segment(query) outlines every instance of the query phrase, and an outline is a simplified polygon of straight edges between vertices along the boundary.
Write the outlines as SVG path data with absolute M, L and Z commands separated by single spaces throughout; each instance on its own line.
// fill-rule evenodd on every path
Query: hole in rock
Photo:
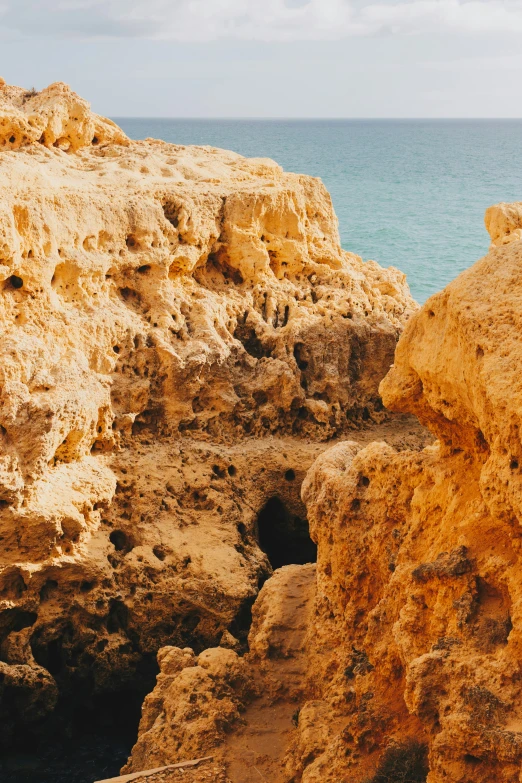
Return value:
M 111 532 L 109 539 L 114 546 L 117 551 L 129 552 L 132 548 L 132 545 L 127 536 L 122 530 L 116 530 Z
M 164 215 L 168 222 L 176 229 L 179 225 L 179 216 L 181 208 L 179 205 L 174 202 L 168 202 L 163 205 L 163 209 Z
M 6 636 L 12 632 L 18 632 L 28 627 L 33 626 L 37 619 L 37 613 L 26 611 L 16 608 L 10 608 L 1 613 L 0 632 L 2 636 Z
M 16 275 L 11 275 L 6 281 L 6 287 L 14 289 L 19 289 L 23 287 L 23 279 Z
M 242 343 L 245 350 L 249 355 L 257 359 L 271 356 L 271 348 L 263 343 L 256 333 L 255 328 L 245 325 L 238 325 L 234 332 L 234 338 Z
M 475 766 L 482 763 L 481 759 L 471 754 L 465 754 L 463 758 L 463 759 L 465 763 L 470 765 Z
M 153 689 L 158 669 L 155 652 L 141 652 L 125 629 L 128 624 L 128 609 L 122 601 L 115 599 L 110 602 L 105 629 L 98 627 L 98 632 L 108 634 L 97 640 L 85 636 L 85 629 L 62 621 L 52 630 L 48 627 L 37 628 L 31 638 L 31 648 L 36 662 L 52 675 L 58 687 L 59 695 L 55 709 L 28 717 L 31 707 L 26 691 L 11 690 L 8 704 L 3 697 L 0 701 L 0 718 L 4 729 L 0 736 L 0 780 L 4 783 L 91 783 L 95 780 L 117 777 L 136 740 L 143 698 Z M 46 682 L 42 677 L 41 699 L 45 703 Z
M 252 623 L 252 608 L 256 598 L 252 597 L 243 600 L 235 617 L 228 630 L 240 643 L 246 652 L 248 648 L 247 643 L 249 633 Z M 259 577 L 259 588 L 260 590 L 265 581 L 269 578 L 269 574 L 262 573 Z
M 317 557 L 317 546 L 310 538 L 308 521 L 290 513 L 281 500 L 277 497 L 271 497 L 258 514 L 257 527 L 260 547 L 266 554 L 273 569 L 279 568 L 285 565 L 315 562 Z
M 301 371 L 305 371 L 308 367 L 309 363 L 308 360 L 304 359 L 302 355 L 303 353 L 304 345 L 301 343 L 296 343 L 294 347 L 294 352 L 293 350 L 295 360 L 298 367 Z
M 39 593 L 41 602 L 44 602 L 50 599 L 55 591 L 58 587 L 58 582 L 52 579 L 48 579 L 41 588 Z
M 110 634 L 114 634 L 121 630 L 125 631 L 128 624 L 128 614 L 129 614 L 127 606 L 121 601 L 116 599 L 111 599 L 111 602 L 109 612 L 107 619 L 107 629 Z

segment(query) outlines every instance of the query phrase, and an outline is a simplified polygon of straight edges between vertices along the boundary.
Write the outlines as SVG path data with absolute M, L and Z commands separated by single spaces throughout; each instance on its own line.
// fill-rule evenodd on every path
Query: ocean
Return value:
M 236 151 L 246 156 L 271 157 L 287 170 L 320 177 L 330 192 L 338 218 L 342 244 L 344 248 L 386 266 L 394 265 L 406 273 L 413 296 L 422 303 L 488 251 L 489 239 L 483 223 L 485 208 L 497 202 L 522 200 L 522 170 L 518 160 L 522 143 L 522 120 L 209 120 L 133 118 L 114 118 L 126 133 L 134 139 L 153 137 L 180 144 L 210 145 Z

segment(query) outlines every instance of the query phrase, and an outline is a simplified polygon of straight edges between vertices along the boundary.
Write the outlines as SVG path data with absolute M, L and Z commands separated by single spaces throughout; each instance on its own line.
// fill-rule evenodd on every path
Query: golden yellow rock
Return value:
M 173 647 L 162 649 L 158 655 L 160 670 L 154 691 L 146 697 L 143 707 L 139 738 L 128 764 L 122 770 L 122 774 L 158 767 L 173 760 L 181 760 L 199 757 L 199 748 L 204 747 L 211 752 L 222 744 L 226 735 L 240 719 L 240 712 L 252 696 L 252 682 L 248 664 L 232 650 L 219 647 L 205 650 L 196 660 L 191 649 L 182 650 Z M 213 753 L 215 759 L 219 758 L 220 754 Z
M 492 247 L 510 243 L 522 239 L 522 202 L 508 204 L 502 203 L 491 207 L 486 211 L 485 218 L 485 224 L 492 240 Z
M 80 147 L 95 146 L 107 142 L 127 144 L 128 140 L 124 133 L 112 121 L 91 113 L 89 103 L 70 90 L 67 84 L 57 82 L 40 92 L 5 85 L 2 79 L 3 88 L 0 98 L 0 148 L 15 149 L 38 142 L 48 147 L 52 146 L 67 151 L 77 151 Z
M 206 147 L 185 147 L 152 140 L 132 142 L 113 123 L 90 112 L 89 104 L 60 82 L 38 93 L 7 85 L 0 93 L 0 536 L 0 635 L 11 649 L 11 635 L 26 631 L 25 664 L 48 670 L 65 695 L 130 688 L 143 692 L 153 686 L 153 659 L 161 646 L 215 647 L 226 632 L 245 645 L 250 607 L 271 566 L 258 541 L 257 517 L 269 499 L 278 497 L 284 518 L 302 526 L 306 514 L 298 493 L 303 474 L 329 438 L 385 418 L 377 385 L 389 368 L 399 333 L 416 308 L 403 274 L 342 251 L 331 199 L 320 180 L 284 172 L 276 163 Z M 42 704 L 32 713 L 23 707 L 26 679 L 11 671 L 8 713 L 10 728 L 41 716 Z M 56 690 L 48 688 L 47 708 L 54 709 Z
M 513 241 L 496 248 L 423 306 L 408 324 L 398 344 L 394 366 L 380 386 L 385 404 L 393 410 L 415 413 L 439 440 L 421 451 L 397 451 L 384 442 L 364 446 L 354 442 L 341 443 L 319 457 L 302 485 L 313 536 L 318 545 L 316 618 L 309 637 L 309 675 L 330 707 L 327 720 L 318 721 L 316 732 L 328 731 L 330 743 L 313 761 L 299 748 L 310 744 L 297 736 L 290 769 L 307 783 L 345 779 L 368 779 L 381 762 L 424 775 L 429 783 L 519 783 L 522 762 L 521 617 L 520 613 L 522 492 L 521 389 L 519 375 L 522 358 L 521 286 L 522 242 Z M 517 215 L 518 205 L 500 210 L 503 215 Z M 503 234 L 494 229 L 493 240 Z

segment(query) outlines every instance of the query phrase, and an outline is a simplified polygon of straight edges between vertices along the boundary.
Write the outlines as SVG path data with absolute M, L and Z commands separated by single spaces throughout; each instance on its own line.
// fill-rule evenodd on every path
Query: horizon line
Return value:
M 448 122 L 455 121 L 468 122 L 522 121 L 522 116 L 512 117 L 417 117 L 410 116 L 398 117 L 303 117 L 272 116 L 268 117 L 256 116 L 183 116 L 161 115 L 106 115 L 115 120 L 168 120 L 215 121 L 219 120 L 224 121 L 274 121 L 319 122 L 337 121 L 364 122 L 414 121 L 418 122 L 427 121 L 435 121 Z

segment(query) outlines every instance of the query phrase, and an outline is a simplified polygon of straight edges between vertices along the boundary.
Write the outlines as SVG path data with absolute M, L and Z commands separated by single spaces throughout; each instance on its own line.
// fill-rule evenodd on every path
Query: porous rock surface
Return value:
M 130 761 L 122 770 L 122 774 L 143 770 L 153 769 L 179 760 L 202 758 L 224 742 L 227 732 L 240 720 L 240 713 L 251 698 L 254 691 L 252 675 L 247 662 L 234 651 L 220 647 L 204 650 L 196 660 L 190 647 L 184 650 L 174 647 L 161 648 L 158 657 L 160 669 L 155 689 L 144 700 L 138 741 L 134 747 Z
M 254 606 L 248 661 L 257 689 L 243 713 L 235 714 L 226 743 L 220 736 L 213 745 L 222 749 L 220 775 L 226 771 L 231 783 L 250 783 L 260 776 L 275 783 L 316 783 L 406 781 L 434 783 L 520 783 L 522 766 L 521 577 L 522 471 L 520 366 L 522 359 L 520 288 L 522 241 L 504 241 L 498 220 L 491 234 L 495 245 L 488 255 L 432 299 L 409 322 L 399 342 L 393 367 L 380 386 L 387 407 L 416 414 L 438 440 L 422 449 L 397 449 L 382 440 L 365 445 L 359 439 L 341 442 L 321 454 L 307 473 L 302 492 L 318 554 L 314 609 L 303 618 L 302 609 L 310 599 L 312 566 L 293 566 L 278 570 L 265 584 Z M 259 719 L 269 694 L 269 716 L 285 740 L 274 761 L 262 741 L 268 733 L 271 746 L 278 743 Z M 386 750 L 388 759 L 395 758 L 394 773 L 378 771 Z M 502 205 L 487 212 L 487 226 L 494 212 L 514 215 L 517 210 Z M 212 747 L 202 732 L 194 747 L 202 753 Z M 417 761 L 424 745 L 429 772 Z M 293 731 L 290 727 L 288 699 L 294 700 Z M 175 752 L 176 731 L 170 738 L 170 753 Z M 303 645 L 303 619 L 308 627 Z M 296 628 L 300 642 L 293 650 Z
M 492 247 L 508 244 L 522 239 L 522 202 L 509 203 L 511 204 L 502 203 L 492 206 L 486 211 L 485 220 L 486 227 L 490 235 L 492 242 Z
M 504 242 L 496 228 L 492 236 L 498 246 L 440 293 L 432 297 L 409 322 L 399 342 L 393 367 L 381 385 L 384 404 L 392 410 L 413 412 L 438 439 L 422 451 L 398 451 L 382 441 L 363 447 L 353 440 L 339 444 L 319 457 L 302 485 L 313 536 L 318 544 L 316 616 L 310 632 L 309 676 L 331 709 L 315 731 L 328 734 L 328 741 L 312 759 L 301 741 L 301 721 L 289 761 L 290 772 L 307 783 L 341 780 L 370 780 L 384 749 L 392 743 L 397 750 L 409 739 L 427 745 L 429 766 L 428 783 L 518 783 L 522 778 L 522 619 L 521 608 L 522 440 L 522 390 L 519 372 L 522 360 L 522 241 Z M 498 212 L 515 214 L 501 205 Z
M 402 274 L 342 251 L 330 197 L 319 180 L 285 172 L 275 163 L 205 147 L 189 148 L 153 140 L 132 142 L 111 122 L 91 113 L 88 104 L 60 83 L 38 93 L 1 84 L 0 91 L 0 629 L 1 656 L 0 709 L 10 716 L 1 740 L 9 743 L 18 721 L 38 720 L 56 706 L 57 688 L 82 703 L 104 690 L 134 687 L 154 677 L 155 655 L 162 645 L 192 646 L 196 651 L 247 634 L 250 606 L 271 566 L 257 542 L 256 515 L 269 497 L 280 496 L 291 514 L 305 517 L 298 484 L 328 438 L 384 418 L 377 386 L 391 364 L 398 335 L 415 307 Z M 36 699 L 33 678 L 42 683 Z

